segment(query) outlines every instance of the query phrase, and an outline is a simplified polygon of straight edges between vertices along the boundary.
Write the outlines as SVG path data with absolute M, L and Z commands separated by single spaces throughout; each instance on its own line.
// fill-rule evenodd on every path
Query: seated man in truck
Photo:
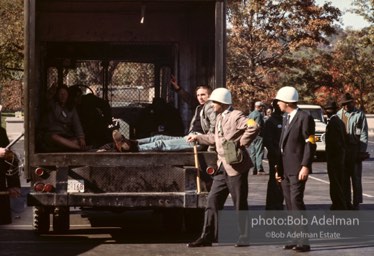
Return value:
M 194 116 L 191 121 L 188 134 L 183 137 L 162 135 L 158 135 L 146 138 L 135 140 L 129 140 L 125 138 L 116 130 L 113 131 L 113 138 L 117 151 L 122 152 L 132 151 L 134 152 L 138 151 L 142 152 L 147 151 L 184 151 L 193 149 L 193 145 L 187 141 L 187 135 L 190 134 L 201 134 L 214 133 L 216 115 L 212 107 L 212 103 L 208 99 L 212 91 L 211 87 L 206 85 L 197 86 L 196 91 L 197 102 L 199 103 L 195 110 Z M 193 102 L 192 97 L 177 84 L 174 77 L 172 77 L 171 83 L 174 89 L 189 106 Z M 200 145 L 198 149 L 202 149 Z
M 69 95 L 74 103 L 80 119 L 85 136 L 86 144 L 92 146 L 93 148 L 97 148 L 102 145 L 111 141 L 111 131 L 108 127 L 112 124 L 112 118 L 111 109 L 109 103 L 105 100 L 98 97 L 92 93 L 83 94 L 82 88 L 88 87 L 83 85 L 74 85 L 69 87 Z

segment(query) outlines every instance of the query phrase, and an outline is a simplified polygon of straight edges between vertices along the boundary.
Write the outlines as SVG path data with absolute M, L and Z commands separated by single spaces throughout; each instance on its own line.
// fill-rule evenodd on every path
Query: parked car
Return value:
M 315 135 L 316 143 L 317 147 L 316 154 L 317 159 L 324 159 L 325 157 L 325 139 L 326 125 L 323 113 L 323 111 L 322 107 L 318 105 L 306 104 L 299 104 L 298 107 L 303 110 L 307 112 L 314 118 L 315 124 Z

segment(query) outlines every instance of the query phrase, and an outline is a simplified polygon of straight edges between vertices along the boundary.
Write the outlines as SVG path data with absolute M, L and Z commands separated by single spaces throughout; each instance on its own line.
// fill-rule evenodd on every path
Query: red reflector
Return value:
M 45 184 L 43 190 L 43 192 L 52 192 L 54 189 L 53 185 L 51 184 Z
M 216 170 L 212 167 L 210 166 L 206 168 L 206 173 L 210 175 L 213 175 L 215 172 Z
M 44 179 L 48 178 L 49 176 L 49 172 L 50 174 L 49 170 L 43 169 L 45 168 L 37 167 L 34 172 L 36 175 Z
M 42 192 L 44 189 L 44 183 L 37 183 L 35 184 L 34 185 L 34 191 L 38 192 Z
M 44 174 L 44 170 L 43 169 L 38 167 L 38 168 L 35 169 L 35 174 L 38 176 L 42 176 Z

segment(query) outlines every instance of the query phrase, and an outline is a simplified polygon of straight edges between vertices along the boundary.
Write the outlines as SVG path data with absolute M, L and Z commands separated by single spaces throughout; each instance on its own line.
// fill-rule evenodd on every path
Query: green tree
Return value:
M 233 91 L 237 101 L 241 106 L 246 105 L 254 98 L 269 98 L 274 96 L 276 89 L 280 87 L 279 79 L 281 75 L 300 63 L 290 60 L 290 54 L 304 48 L 315 47 L 320 44 L 327 44 L 326 36 L 335 33 L 335 29 L 332 25 L 341 14 L 339 10 L 328 4 L 317 6 L 314 0 L 301 1 L 297 0 L 244 0 L 242 1 L 229 1 L 228 8 L 228 18 L 229 22 L 228 35 L 227 64 L 227 77 L 228 85 Z

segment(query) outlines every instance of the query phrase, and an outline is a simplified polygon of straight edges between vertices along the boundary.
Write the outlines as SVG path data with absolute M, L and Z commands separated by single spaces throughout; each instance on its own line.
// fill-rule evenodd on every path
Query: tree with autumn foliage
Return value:
M 12 78 L 14 75 L 14 71 L 18 71 L 23 70 L 24 48 L 24 27 L 23 23 L 24 19 L 23 12 L 23 0 L 1 0 L 0 3 L 0 80 L 7 78 Z
M 1 100 L 0 102 L 6 110 L 22 110 L 22 85 L 23 71 L 24 49 L 24 29 L 23 0 L 1 0 L 0 3 L 0 82 Z
M 374 109 L 374 103 L 372 99 L 374 98 L 374 71 L 373 73 L 374 65 L 374 42 L 369 37 L 365 29 L 360 31 L 347 30 L 341 40 L 337 43 L 333 52 L 333 60 L 334 66 L 337 70 L 335 79 L 339 81 L 343 85 L 341 89 L 342 92 L 350 91 L 356 98 L 361 108 L 369 110 L 371 113 Z
M 374 0 L 353 0 L 351 10 L 348 10 L 352 13 L 354 13 L 362 17 L 371 24 L 374 24 Z
M 374 75 L 373 71 L 374 65 L 374 0 L 354 0 L 353 7 L 350 11 L 360 15 L 369 22 L 369 26 L 359 30 L 347 29 L 339 33 L 337 40 L 333 43 L 331 51 L 331 61 L 326 63 L 325 67 L 327 70 L 326 72 L 331 75 L 332 79 L 331 83 L 321 84 L 325 86 L 319 88 L 316 92 L 317 97 L 320 96 L 318 100 L 322 102 L 327 94 L 336 99 L 345 92 L 350 92 L 356 99 L 358 107 L 369 113 L 374 113 L 374 103 L 372 99 L 374 98 Z
M 232 90 L 238 106 L 248 106 L 249 102 L 258 98 L 269 100 L 274 96 L 277 89 L 282 86 L 280 77 L 290 69 L 300 64 L 296 59 L 290 59 L 291 54 L 301 49 L 315 47 L 320 44 L 327 44 L 326 36 L 335 33 L 335 28 L 332 24 L 337 21 L 341 13 L 338 9 L 328 4 L 321 6 L 316 5 L 314 0 L 301 1 L 297 0 L 243 0 L 241 1 L 228 1 L 228 22 L 229 20 L 227 39 L 227 86 Z

